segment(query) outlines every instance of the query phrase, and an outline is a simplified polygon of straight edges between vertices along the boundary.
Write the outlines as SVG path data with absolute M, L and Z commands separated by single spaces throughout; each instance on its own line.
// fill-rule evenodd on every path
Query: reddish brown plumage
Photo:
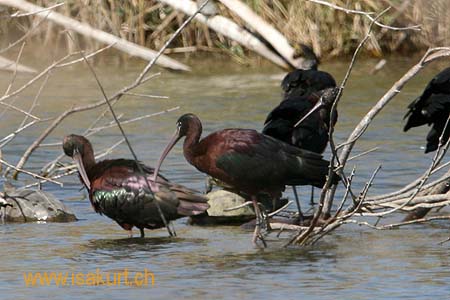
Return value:
M 202 213 L 208 209 L 207 199 L 196 192 L 180 185 L 169 182 L 166 178 L 159 176 L 154 180 L 154 169 L 133 160 L 123 159 L 106 160 L 96 163 L 94 157 L 92 146 L 88 140 L 81 136 L 71 135 L 64 138 L 63 148 L 65 153 L 76 161 L 79 169 L 80 179 L 89 191 L 89 198 L 94 209 L 97 213 L 104 214 L 117 222 L 123 228 L 130 231 L 133 226 L 139 227 L 143 237 L 143 228 L 154 229 L 164 227 L 164 223 L 158 210 L 158 204 L 167 221 L 174 220 L 186 216 L 196 215 Z M 158 189 L 154 194 L 150 189 L 150 183 Z
M 226 129 L 215 132 L 200 140 L 202 129 L 201 122 L 194 114 L 182 115 L 178 121 L 179 132 L 177 140 L 181 137 L 186 136 L 183 147 L 184 155 L 188 162 L 194 166 L 200 171 L 220 180 L 247 194 L 254 195 L 262 191 L 278 196 L 286 185 L 297 185 L 310 184 L 320 187 L 324 184 L 328 170 L 328 162 L 322 159 L 321 155 L 299 149 L 253 130 L 241 129 Z M 167 149 L 162 156 L 168 154 Z

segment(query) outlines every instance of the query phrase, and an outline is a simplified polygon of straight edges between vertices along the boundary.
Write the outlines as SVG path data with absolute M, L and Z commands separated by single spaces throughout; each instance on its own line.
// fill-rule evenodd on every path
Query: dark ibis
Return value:
M 331 108 L 339 90 L 338 88 L 330 88 L 324 90 L 318 91 L 299 97 L 289 97 L 283 101 L 268 114 L 264 123 L 264 127 L 262 133 L 268 135 L 297 147 L 303 149 L 318 153 L 323 153 L 328 143 L 328 133 L 330 125 L 334 125 L 337 121 L 337 115 L 336 113 L 331 121 Z M 296 125 L 301 119 L 305 119 L 297 125 Z
M 265 121 L 262 133 L 270 136 L 299 148 L 318 153 L 323 153 L 327 146 L 329 138 L 329 128 L 337 122 L 337 111 L 331 121 L 331 111 L 334 100 L 339 90 L 340 89 L 331 87 L 324 90 L 317 91 L 301 96 L 295 93 L 290 94 L 276 107 L 270 112 Z M 300 221 L 303 219 L 297 192 L 295 186 L 293 186 L 294 195 L 297 205 Z M 313 202 L 313 188 L 312 187 L 311 198 L 311 202 Z
M 249 195 L 252 201 L 257 219 L 257 224 L 252 240 L 255 245 L 258 238 L 265 242 L 260 234 L 261 218 L 257 196 L 261 192 L 269 193 L 274 199 L 279 198 L 286 185 L 313 185 L 317 187 L 322 187 L 326 180 L 329 162 L 322 159 L 321 155 L 297 148 L 253 130 L 243 129 L 226 129 L 214 132 L 200 140 L 203 128 L 200 120 L 195 114 L 185 114 L 178 119 L 176 131 L 173 137 L 161 155 L 156 168 L 156 175 L 165 158 L 176 143 L 184 136 L 183 152 L 187 161 L 201 172 L 205 173 Z
M 167 179 L 160 175 L 154 181 L 154 169 L 141 163 L 140 165 L 145 174 L 141 174 L 135 160 L 125 159 L 115 159 L 96 162 L 92 145 L 89 140 L 82 136 L 72 134 L 64 137 L 63 146 L 65 154 L 72 158 L 77 165 L 81 181 L 89 191 L 89 198 L 95 212 L 105 215 L 117 222 L 122 228 L 128 231 L 131 238 L 131 229 L 136 226 L 140 231 L 142 237 L 144 237 L 144 228 L 151 229 L 157 229 L 165 226 L 155 203 L 157 201 L 166 220 L 169 221 L 184 217 L 203 213 L 208 209 L 207 198 L 188 188 L 168 181 Z M 156 188 L 153 192 L 149 189 L 149 182 Z
M 428 84 L 422 94 L 411 103 L 408 105 L 408 111 L 405 116 L 407 119 L 406 125 L 403 127 L 405 132 L 411 128 L 421 126 L 426 124 L 433 125 L 427 136 L 427 143 L 425 153 L 435 151 L 439 145 L 439 139 L 443 132 L 450 112 L 450 67 L 445 69 L 435 76 Z M 447 142 L 450 135 L 450 124 L 448 125 L 443 135 L 443 144 Z

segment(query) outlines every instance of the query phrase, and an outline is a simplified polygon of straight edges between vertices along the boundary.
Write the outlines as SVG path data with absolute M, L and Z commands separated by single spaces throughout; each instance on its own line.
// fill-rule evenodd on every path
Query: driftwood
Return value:
M 0 70 L 10 71 L 12 72 L 31 73 L 36 73 L 37 71 L 35 69 L 25 66 L 21 64 L 18 64 L 15 62 L 0 56 Z
M 99 41 L 108 44 L 113 44 L 113 47 L 132 56 L 136 56 L 149 61 L 153 59 L 156 56 L 157 52 L 142 46 L 133 43 L 113 35 L 91 27 L 87 24 L 83 23 L 62 15 L 53 11 L 48 11 L 41 7 L 23 0 L 0 0 L 0 5 L 4 5 L 28 12 L 28 13 L 32 13 L 36 16 L 47 19 L 82 35 Z M 166 56 L 162 55 L 156 63 L 160 66 L 176 70 L 185 71 L 190 71 L 189 67 L 177 61 Z
M 232 12 L 236 14 L 254 30 L 262 36 L 266 41 L 270 43 L 273 48 L 294 68 L 302 68 L 304 63 L 304 58 L 299 58 L 295 59 L 293 58 L 295 50 L 291 46 L 285 36 L 283 35 L 271 25 L 269 24 L 254 12 L 244 3 L 238 0 L 220 0 L 223 4 L 229 8 Z
M 219 33 L 235 41 L 249 49 L 254 51 L 282 68 L 288 69 L 288 65 L 284 60 L 272 51 L 262 42 L 252 34 L 229 19 L 219 15 L 208 17 L 200 14 L 195 17 L 195 20 L 205 24 L 210 28 Z M 195 2 L 188 0 L 158 0 L 161 2 L 181 11 L 186 14 L 191 15 L 196 11 L 197 7 Z

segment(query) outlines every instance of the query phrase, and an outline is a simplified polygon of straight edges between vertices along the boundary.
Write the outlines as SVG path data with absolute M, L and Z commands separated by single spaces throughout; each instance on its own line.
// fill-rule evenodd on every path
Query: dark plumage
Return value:
M 158 176 L 155 186 L 159 189 L 155 194 L 149 189 L 144 177 L 140 175 L 137 163 L 133 160 L 124 159 L 104 160 L 96 163 L 91 143 L 86 138 L 76 135 L 69 135 L 64 138 L 63 147 L 65 154 L 73 158 L 77 163 L 82 183 L 87 187 L 92 206 L 97 213 L 104 214 L 115 221 L 123 228 L 130 231 L 134 226 L 140 229 L 142 237 L 144 228 L 153 229 L 164 227 L 164 223 L 160 216 L 155 203 L 157 201 L 167 221 L 174 220 L 186 216 L 196 215 L 202 213 L 208 208 L 207 199 L 194 191 L 183 186 L 169 182 L 165 177 Z M 140 164 L 148 181 L 153 183 L 154 169 L 143 164 Z
M 330 125 L 330 114 L 333 102 L 338 92 L 338 88 L 331 88 L 306 95 L 296 97 L 290 96 L 282 102 L 270 112 L 265 121 L 262 133 L 268 135 L 297 147 L 318 153 L 323 153 L 328 143 L 328 133 Z M 295 124 L 312 110 L 322 97 L 321 106 L 305 119 L 294 129 Z M 337 120 L 337 114 L 335 114 L 332 124 L 335 124 Z
M 296 69 L 285 76 L 282 81 L 281 86 L 284 93 L 283 100 L 290 99 L 295 99 L 301 97 L 306 96 L 324 89 L 336 87 L 336 82 L 332 75 L 326 72 L 315 69 L 305 70 L 300 69 Z
M 404 131 L 407 131 L 411 128 L 421 126 L 425 124 L 432 125 L 432 127 L 427 136 L 427 143 L 425 153 L 434 151 L 438 148 L 439 142 L 439 138 L 442 134 L 450 112 L 450 68 L 446 68 L 434 77 L 428 84 L 422 94 L 411 103 L 408 105 L 408 111 L 404 117 L 408 119 L 404 127 Z M 448 127 L 444 134 L 444 144 L 448 139 L 450 134 L 450 130 Z
M 283 99 L 281 103 L 269 113 L 264 123 L 263 133 L 290 144 L 297 147 L 318 153 L 323 153 L 326 148 L 329 139 L 328 134 L 330 126 L 330 116 L 333 102 L 337 93 L 336 84 L 335 80 L 329 73 L 317 70 L 317 64 L 314 69 L 308 70 L 297 69 L 287 74 L 282 81 L 281 86 L 284 92 Z M 300 222 L 303 218 L 297 192 L 294 185 L 293 189 L 299 213 Z M 321 96 L 324 96 L 323 103 L 318 111 L 315 111 Z M 337 120 L 337 111 L 333 118 L 332 122 L 333 126 Z M 311 200 L 313 204 L 313 189 L 312 187 Z M 305 48 L 308 50 L 315 56 L 311 49 Z M 300 124 L 296 123 L 303 120 Z
M 321 155 L 299 149 L 253 130 L 241 129 L 226 129 L 215 132 L 200 140 L 202 129 L 201 123 L 197 116 L 190 114 L 185 114 L 177 120 L 177 131 L 173 138 L 162 154 L 156 170 L 158 171 L 160 165 L 166 156 L 180 138 L 185 137 L 183 151 L 186 160 L 200 171 L 222 181 L 238 190 L 250 195 L 254 204 L 256 215 L 260 215 L 256 197 L 259 192 L 265 192 L 279 198 L 286 185 L 301 185 L 310 184 L 321 188 L 325 182 L 328 171 L 328 162 L 322 159 Z M 255 230 L 254 243 L 259 233 L 259 227 L 257 234 Z

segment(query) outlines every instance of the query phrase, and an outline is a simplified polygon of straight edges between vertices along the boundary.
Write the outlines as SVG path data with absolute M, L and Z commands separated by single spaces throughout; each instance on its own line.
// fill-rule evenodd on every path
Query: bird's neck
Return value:
M 86 146 L 85 144 L 83 155 L 82 153 L 82 157 L 83 165 L 87 173 L 89 174 L 91 170 L 92 170 L 96 163 L 94 153 L 92 147 Z
M 200 138 L 202 133 L 202 128 L 201 123 L 198 123 L 191 125 L 189 130 L 186 136 L 184 141 L 183 148 L 184 155 L 188 161 L 192 163 L 192 161 L 195 157 L 198 151 Z

